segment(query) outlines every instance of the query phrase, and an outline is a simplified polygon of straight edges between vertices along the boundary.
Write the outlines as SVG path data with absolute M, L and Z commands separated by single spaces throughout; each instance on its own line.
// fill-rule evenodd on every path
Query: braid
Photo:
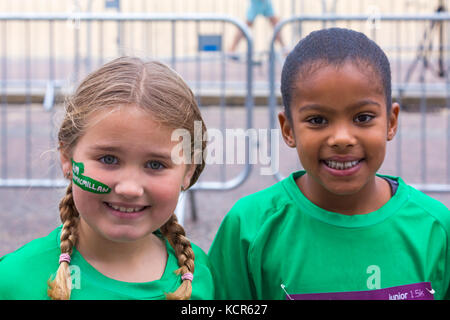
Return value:
M 166 236 L 169 242 L 174 249 L 180 268 L 175 271 L 176 274 L 181 275 L 189 272 L 193 274 L 194 272 L 194 253 L 189 240 L 185 235 L 184 228 L 178 223 L 176 215 L 173 213 L 168 222 L 160 228 L 165 237 Z M 190 299 L 192 292 L 192 284 L 191 280 L 183 280 L 183 281 L 179 288 L 174 292 L 165 295 L 168 300 L 186 300 Z
M 61 220 L 63 225 L 60 237 L 61 241 L 60 245 L 61 253 L 65 253 L 71 255 L 73 251 L 73 247 L 76 245 L 77 239 L 77 229 L 79 218 L 79 214 L 74 204 L 72 190 L 72 183 L 70 183 L 66 190 L 66 194 L 61 201 L 59 207 Z M 71 292 L 71 283 L 69 263 L 64 261 L 60 263 L 56 276 L 54 280 L 48 279 L 48 285 L 49 287 L 47 291 L 48 296 L 55 300 L 69 300 Z

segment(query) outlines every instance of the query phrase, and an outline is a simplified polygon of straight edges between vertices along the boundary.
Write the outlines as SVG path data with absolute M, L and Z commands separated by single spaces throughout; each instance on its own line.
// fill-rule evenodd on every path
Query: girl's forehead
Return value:
M 77 145 L 82 147 L 82 149 L 100 145 L 104 147 L 109 147 L 114 146 L 123 150 L 133 150 L 133 152 L 140 152 L 144 150 L 154 149 L 156 147 L 160 149 L 166 146 L 169 147 L 172 145 L 171 139 L 172 133 L 172 129 L 155 120 L 152 116 L 145 112 L 140 112 L 131 108 L 114 108 L 109 110 L 107 109 L 92 115 L 85 131 L 79 140 Z
M 97 141 L 124 142 L 129 141 L 138 144 L 144 145 L 148 143 L 156 144 L 160 141 L 169 144 L 173 129 L 157 120 L 149 113 L 137 107 L 129 106 L 117 108 L 109 108 L 96 112 L 89 117 L 84 131 L 81 140 L 90 142 Z
M 156 118 L 153 113 L 146 109 L 136 105 L 132 104 L 127 104 L 125 105 L 121 105 L 111 106 L 99 109 L 91 112 L 87 117 L 87 126 L 88 128 L 101 124 L 99 123 L 118 122 L 126 122 L 136 120 L 149 121 L 154 122 L 154 126 L 160 126 L 161 124 Z

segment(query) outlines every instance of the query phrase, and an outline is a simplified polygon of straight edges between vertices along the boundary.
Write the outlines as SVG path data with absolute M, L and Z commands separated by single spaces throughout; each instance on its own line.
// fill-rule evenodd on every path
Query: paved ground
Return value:
M 27 174 L 27 163 L 30 176 L 34 178 L 41 178 L 52 174 L 61 179 L 57 157 L 53 149 L 54 134 L 51 130 L 52 124 L 57 123 L 60 116 L 60 107 L 54 114 L 43 112 L 38 104 L 28 109 L 20 106 L 11 106 L 0 112 L 0 177 L 5 179 L 3 165 L 7 161 L 7 178 L 24 178 Z M 58 203 L 64 191 L 60 189 L 0 189 L 0 256 L 16 249 L 34 238 L 45 236 L 59 224 Z M 421 183 L 422 164 L 426 165 L 426 183 L 447 183 L 449 166 L 446 162 L 446 146 L 447 114 L 440 111 L 427 114 L 426 157 L 421 159 L 421 118 L 419 113 L 402 113 L 401 124 L 402 176 L 407 183 Z M 256 164 L 253 168 L 249 178 L 237 188 L 230 191 L 197 191 L 195 194 L 198 216 L 197 222 L 192 221 L 188 205 L 185 221 L 185 227 L 189 237 L 207 252 L 221 221 L 230 208 L 239 198 L 267 187 L 276 182 L 273 176 L 260 175 L 260 169 L 267 166 Z M 202 176 L 202 181 L 214 181 L 231 178 L 242 170 L 242 165 L 227 166 L 225 171 L 219 165 L 210 165 Z M 280 171 L 285 176 L 300 167 L 294 151 L 286 147 L 280 138 L 279 150 L 280 158 Z M 396 162 L 399 146 L 395 140 L 388 144 L 388 154 L 380 173 L 397 174 Z M 245 113 L 243 108 L 231 108 L 226 113 L 224 127 L 229 128 L 245 127 Z M 220 128 L 220 109 L 216 107 L 205 107 L 203 111 L 208 128 Z M 269 125 L 266 107 L 256 107 L 254 115 L 254 128 L 265 128 Z M 450 194 L 430 194 L 450 207 Z M 8 132 L 8 142 L 6 146 L 2 139 L 2 132 Z M 32 149 L 26 149 L 27 139 L 32 144 Z M 5 129 L 2 120 L 6 116 L 8 121 Z M 25 130 L 27 121 L 31 130 Z

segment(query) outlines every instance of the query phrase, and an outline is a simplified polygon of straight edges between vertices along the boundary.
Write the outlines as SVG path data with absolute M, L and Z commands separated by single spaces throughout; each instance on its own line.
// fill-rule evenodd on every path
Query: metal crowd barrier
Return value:
M 191 87 L 201 107 L 210 94 L 218 97 L 212 104 L 219 106 L 221 116 L 225 115 L 227 104 L 227 92 L 232 91 L 242 95 L 245 106 L 245 128 L 252 128 L 253 114 L 253 70 L 252 66 L 253 42 L 248 29 L 244 23 L 229 16 L 204 14 L 98 14 L 80 13 L 70 14 L 0 13 L 0 53 L 1 57 L 0 88 L 0 188 L 58 188 L 67 186 L 67 180 L 63 180 L 56 163 L 45 169 L 36 169 L 34 159 L 36 152 L 32 150 L 37 136 L 48 135 L 51 144 L 55 142 L 54 118 L 58 116 L 54 106 L 61 97 L 71 92 L 83 76 L 110 59 L 125 54 L 163 61 L 179 72 Z M 200 190 L 229 190 L 240 186 L 249 176 L 252 165 L 246 161 L 239 172 L 229 179 L 224 172 L 226 164 L 222 165 L 220 174 L 211 180 L 200 180 L 188 191 L 193 207 L 193 192 Z M 226 56 L 224 49 L 224 34 L 234 34 L 238 30 L 243 33 L 247 49 L 238 66 Z M 17 107 L 8 104 L 16 96 L 23 101 L 23 113 L 19 116 L 24 118 L 25 128 L 15 127 L 13 117 L 8 118 L 8 112 Z M 44 95 L 43 101 L 38 101 L 48 113 L 48 119 L 39 121 L 39 129 L 33 128 L 36 100 L 35 96 Z M 48 42 L 34 51 L 30 43 L 39 35 Z M 234 63 L 238 74 L 233 78 L 227 74 L 229 63 Z M 23 159 L 14 153 L 23 153 L 14 148 L 24 145 Z M 25 177 L 16 169 L 20 165 L 25 166 Z M 245 151 L 248 160 L 250 146 L 248 142 Z M 11 130 L 17 133 L 19 138 L 10 137 Z M 181 197 L 180 207 L 184 208 L 185 197 Z M 39 170 L 44 172 L 39 179 L 35 177 Z M 225 130 L 225 122 L 221 119 L 221 130 Z M 40 132 L 46 127 L 51 128 L 45 133 Z
M 277 109 L 281 102 L 279 91 L 281 68 L 277 63 L 275 48 L 276 35 L 287 26 L 295 26 L 303 32 L 298 39 L 314 30 L 333 26 L 350 28 L 365 33 L 380 45 L 386 53 L 391 63 L 393 99 L 400 103 L 401 109 L 399 128 L 393 142 L 395 146 L 395 160 L 391 161 L 396 165 L 388 172 L 402 177 L 408 172 L 408 179 L 414 187 L 425 192 L 450 192 L 450 81 L 449 77 L 450 67 L 450 13 L 439 12 L 434 14 L 414 15 L 310 15 L 293 17 L 279 22 L 274 31 L 270 44 L 268 75 L 269 89 L 269 126 L 272 130 L 278 126 L 276 119 Z M 411 123 L 407 133 L 402 126 L 405 106 L 417 105 L 413 113 L 406 114 Z M 273 176 L 278 180 L 283 179 L 286 175 L 279 171 Z M 429 124 L 434 119 L 439 119 L 439 124 Z M 420 150 L 412 152 L 418 145 Z

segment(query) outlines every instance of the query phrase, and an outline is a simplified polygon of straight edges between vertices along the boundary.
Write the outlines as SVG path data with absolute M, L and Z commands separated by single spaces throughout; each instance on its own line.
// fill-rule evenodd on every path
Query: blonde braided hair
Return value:
M 79 214 L 74 204 L 72 192 L 72 183 L 70 183 L 66 190 L 66 194 L 61 201 L 59 206 L 60 212 L 60 217 L 63 224 L 60 239 L 60 244 L 61 254 L 65 253 L 71 255 L 74 247 L 77 241 L 77 228 L 79 220 Z M 71 281 L 69 263 L 65 261 L 60 263 L 54 280 L 49 279 L 48 284 L 48 290 L 47 292 L 48 296 L 55 300 L 66 300 L 70 299 L 71 287 Z
M 161 227 L 161 231 L 167 238 L 172 247 L 174 248 L 180 268 L 175 271 L 176 274 L 181 275 L 188 273 L 194 273 L 194 260 L 195 256 L 190 241 L 186 237 L 184 229 L 178 222 L 175 214 L 173 214 L 167 223 Z M 166 294 L 166 298 L 169 300 L 186 300 L 190 299 L 192 290 L 192 281 L 185 279 L 180 286 L 175 292 Z

